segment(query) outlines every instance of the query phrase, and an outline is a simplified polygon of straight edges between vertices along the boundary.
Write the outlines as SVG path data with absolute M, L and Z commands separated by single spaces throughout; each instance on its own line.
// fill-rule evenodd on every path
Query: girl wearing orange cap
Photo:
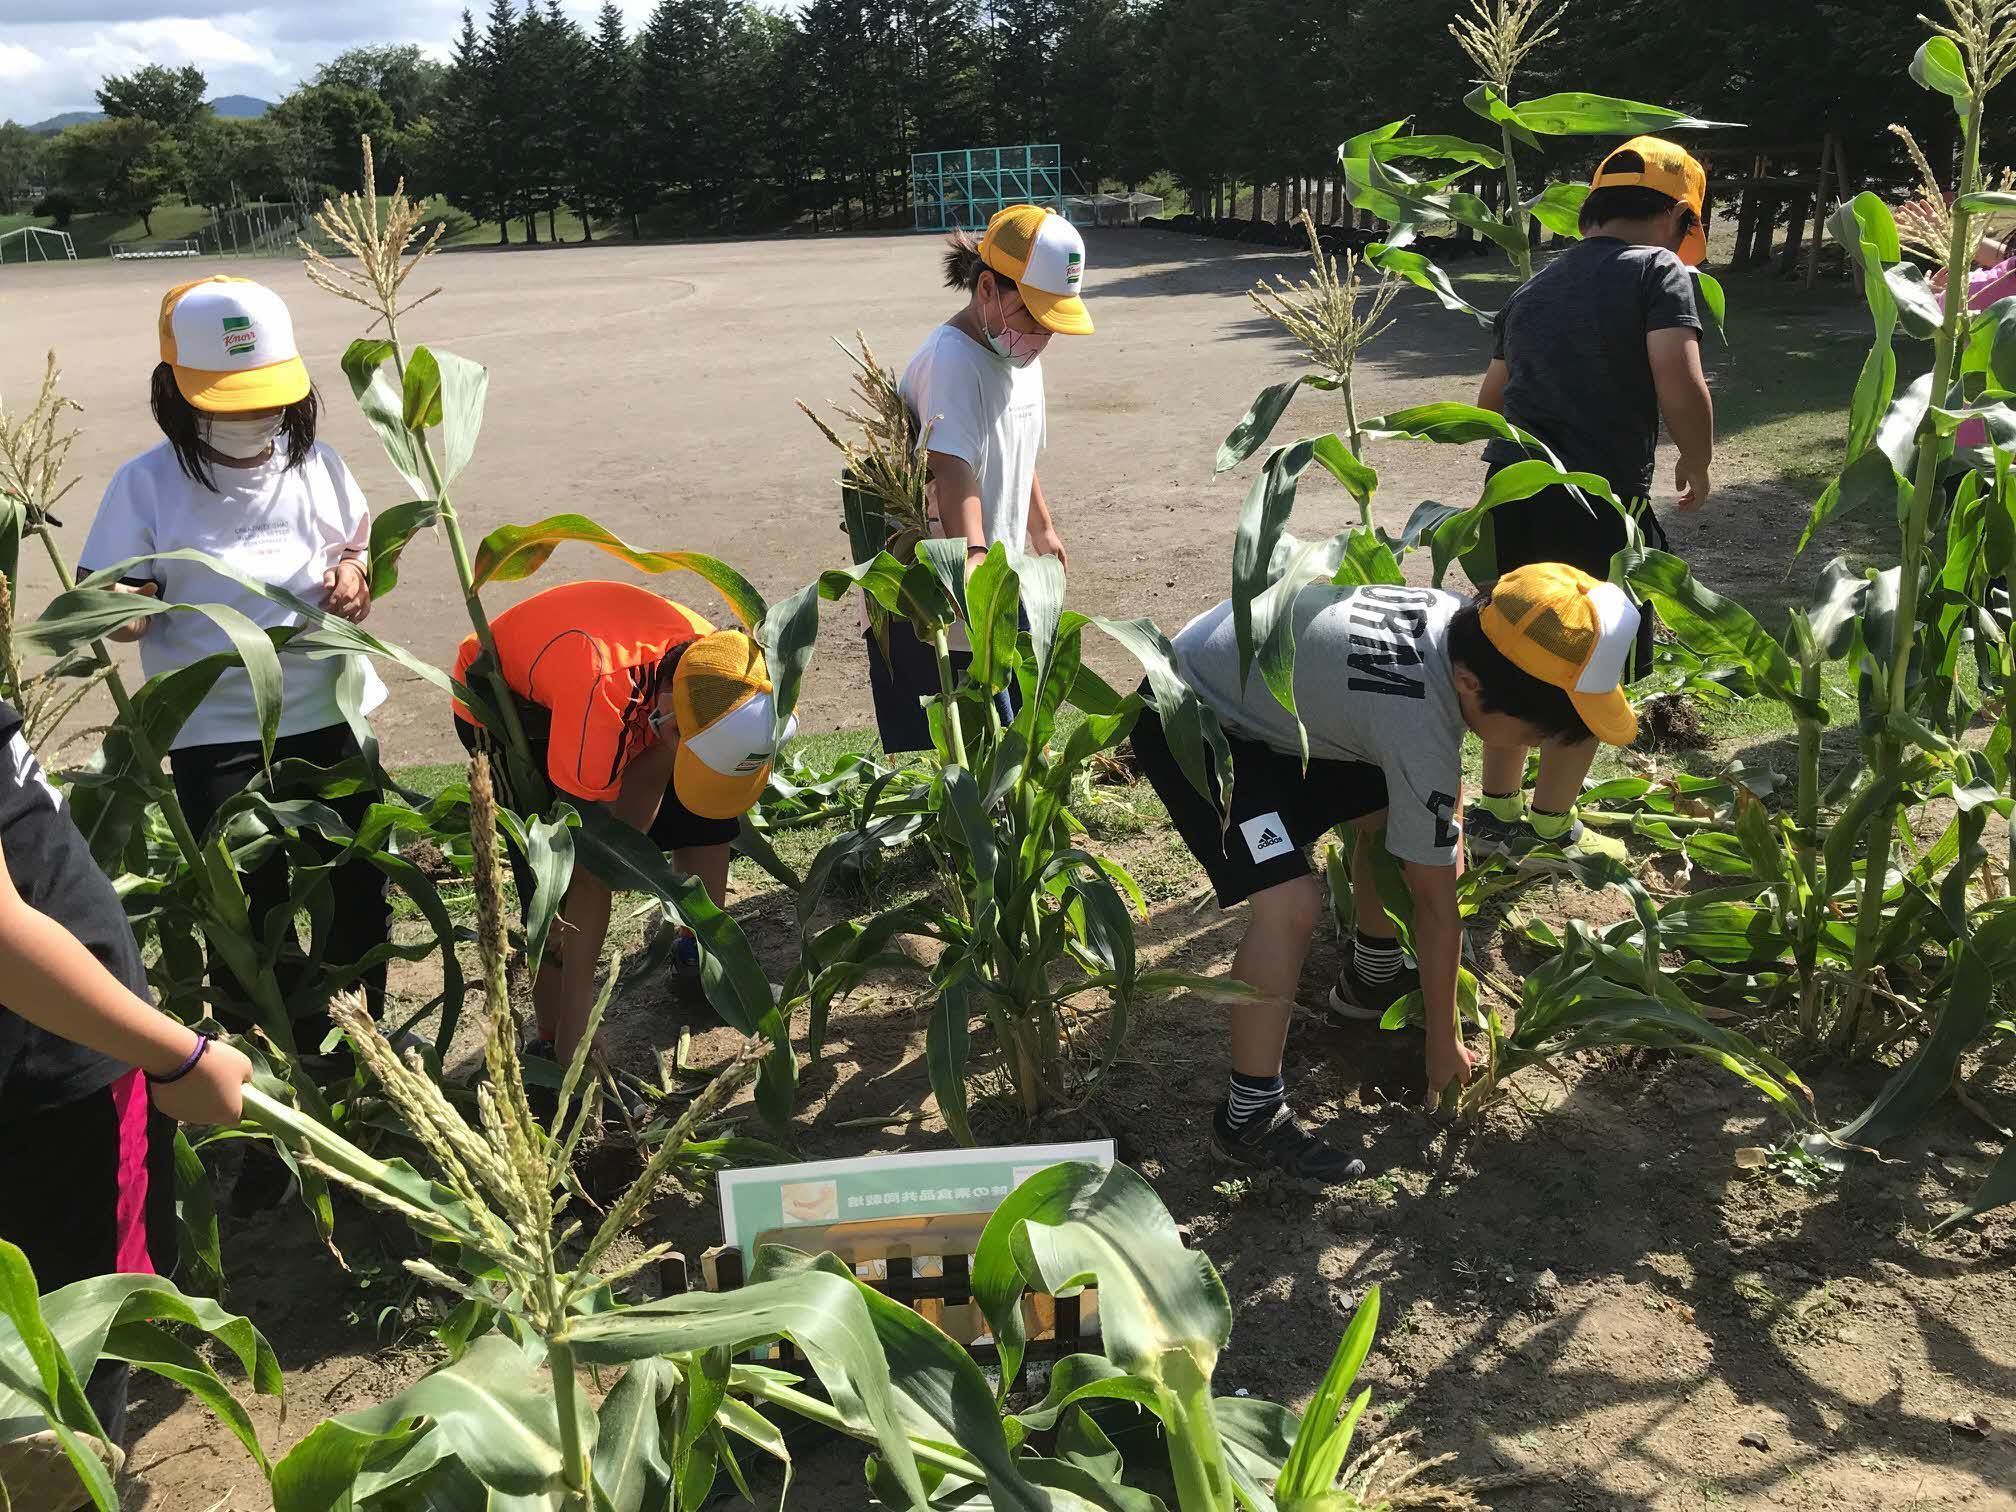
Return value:
M 160 361 L 151 374 L 151 406 L 164 441 L 123 464 L 107 487 L 81 556 L 86 572 L 128 563 L 120 587 L 171 603 L 227 604 L 266 630 L 297 626 L 301 617 L 193 561 L 147 559 L 158 553 L 194 548 L 355 623 L 369 612 L 370 509 L 338 453 L 316 438 L 320 403 L 299 355 L 288 310 L 276 292 L 248 279 L 215 276 L 170 290 L 159 315 Z M 225 670 L 172 740 L 169 761 L 179 800 L 198 833 L 263 770 L 258 723 L 247 673 Z M 337 693 L 349 658 L 312 658 L 283 652 L 284 700 L 273 759 L 329 767 L 362 755 Z M 334 870 L 329 931 L 307 954 L 343 972 L 389 938 L 390 912 L 381 874 L 358 861 Z M 178 614 L 139 618 L 114 635 L 139 642 L 143 670 L 150 678 L 230 650 L 229 638 L 204 615 Z M 244 878 L 253 917 L 262 934 L 275 910 L 292 911 L 287 863 L 277 855 Z M 327 1029 L 323 1001 L 297 1007 L 297 1044 L 311 1050 Z M 359 716 L 381 704 L 386 691 L 368 662 L 360 660 Z M 379 793 L 367 788 L 327 804 L 354 826 Z M 386 968 L 380 963 L 362 978 L 374 1014 L 382 1005 Z M 297 947 L 291 970 L 283 955 L 282 988 L 292 1002 L 303 970 Z M 229 1018 L 237 984 L 212 976 Z M 333 858 L 343 847 L 324 841 L 319 848 Z
M 1068 557 L 1037 474 L 1037 459 L 1046 439 L 1046 409 L 1040 357 L 1053 335 L 1090 335 L 1094 327 L 1081 297 L 1085 244 L 1066 218 L 1034 205 L 1017 205 L 997 212 L 980 241 L 955 231 L 944 259 L 945 284 L 968 294 L 966 305 L 928 335 L 907 364 L 901 382 L 903 396 L 920 423 L 928 426 L 931 515 L 936 534 L 967 541 L 969 569 L 998 540 L 1014 553 L 1052 556 L 1068 568 Z M 921 702 L 939 689 L 935 654 L 905 623 L 892 624 L 888 657 L 870 639 L 869 664 L 879 730 L 886 752 L 926 750 L 931 744 Z M 963 634 L 955 631 L 954 672 L 970 661 Z

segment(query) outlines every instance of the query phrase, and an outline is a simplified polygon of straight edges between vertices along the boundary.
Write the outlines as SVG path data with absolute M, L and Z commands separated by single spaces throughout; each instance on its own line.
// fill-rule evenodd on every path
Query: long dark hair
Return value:
M 205 413 L 190 403 L 178 389 L 171 364 L 159 362 L 152 373 L 150 399 L 154 419 L 173 449 L 183 473 L 209 491 L 217 492 L 211 462 L 201 439 L 201 422 Z M 305 465 L 316 441 L 321 401 L 312 386 L 305 397 L 282 409 L 281 437 L 286 451 L 284 470 L 297 470 Z

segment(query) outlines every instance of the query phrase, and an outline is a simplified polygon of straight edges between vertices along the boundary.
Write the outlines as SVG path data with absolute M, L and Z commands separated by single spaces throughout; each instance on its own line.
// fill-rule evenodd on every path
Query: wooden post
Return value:
M 1788 232 L 1785 246 L 1777 260 L 1777 271 L 1789 275 L 1794 269 L 1805 242 L 1808 206 L 1813 191 L 1802 188 L 1793 192 L 1787 224 Z
M 1828 191 L 1830 172 L 1833 166 L 1833 151 L 1836 140 L 1834 133 L 1828 132 L 1823 135 L 1816 181 L 1812 243 L 1805 280 L 1805 288 L 1810 291 L 1817 285 L 1821 252 L 1825 244 L 1825 228 L 1828 211 Z M 1838 198 L 1844 191 L 1837 182 L 1836 191 Z

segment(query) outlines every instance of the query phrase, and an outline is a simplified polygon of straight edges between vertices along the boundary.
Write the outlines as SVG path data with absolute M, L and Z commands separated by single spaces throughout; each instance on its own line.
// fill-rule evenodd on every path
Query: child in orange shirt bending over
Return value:
M 536 761 L 559 793 L 603 805 L 670 853 L 679 872 L 702 879 L 717 906 L 725 903 L 731 843 L 766 785 L 774 753 L 772 691 L 762 651 L 741 631 L 716 630 L 700 614 L 644 589 L 620 582 L 590 581 L 549 588 L 500 613 L 492 621 L 493 641 Z M 578 865 L 560 912 L 566 933 L 549 948 L 533 991 L 540 1051 L 567 1063 L 587 1023 L 610 912 L 610 887 Z M 480 648 L 473 634 L 461 645 L 454 676 L 466 687 L 481 688 Z M 488 739 L 458 703 L 457 732 L 472 753 Z M 510 853 L 522 909 L 529 907 L 534 881 L 522 856 Z M 678 943 L 697 968 L 697 946 L 688 935 Z

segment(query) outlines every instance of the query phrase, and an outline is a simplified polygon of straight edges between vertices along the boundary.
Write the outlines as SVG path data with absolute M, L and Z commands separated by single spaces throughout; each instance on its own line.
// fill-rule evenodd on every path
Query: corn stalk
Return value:
M 427 355 L 434 374 L 417 406 L 408 355 L 399 336 L 400 319 L 441 291 L 437 288 L 409 301 L 404 293 L 407 280 L 437 248 L 444 226 L 420 240 L 425 210 L 406 196 L 403 178 L 382 203 L 377 193 L 372 143 L 368 134 L 361 139 L 363 170 L 362 191 L 325 202 L 315 221 L 321 232 L 355 259 L 355 266 L 338 264 L 306 240 L 298 241 L 310 281 L 322 290 L 374 312 L 370 331 L 384 325 L 386 352 L 402 403 L 398 418 L 450 550 L 464 604 L 485 659 L 488 689 L 504 735 L 512 789 L 529 808 L 542 808 L 546 777 L 531 760 L 528 738 L 497 655 L 489 618 L 482 602 L 474 563 L 449 491 L 449 481 L 429 433 L 429 420 L 441 420 L 440 374 L 434 357 Z M 356 386 L 357 348 L 354 344 L 344 361 Z M 389 418 L 367 407 L 367 414 L 384 434 Z
M 1894 781 L 1902 767 L 1907 741 L 1902 731 L 1910 700 L 1912 651 L 1917 641 L 1919 592 L 1943 449 L 1934 410 L 1945 404 L 1952 387 L 1963 326 L 1968 321 L 1968 273 L 1974 250 L 1973 215 L 1966 201 L 1979 187 L 1986 96 L 2016 64 L 2016 6 L 2005 0 L 1948 0 L 1953 28 L 1933 27 L 1955 47 L 1966 68 L 1960 170 L 1948 233 L 1943 314 L 1935 338 L 1930 392 L 1934 400 L 1916 429 L 1917 457 L 1908 508 L 1900 530 L 1898 607 L 1889 663 L 1884 672 L 1888 718 L 1875 737 L 1875 769 L 1878 782 Z M 1865 845 L 1866 866 L 1856 924 L 1853 995 L 1839 1027 L 1838 1044 L 1852 1047 L 1860 1018 L 1869 1006 L 1883 925 L 1883 903 L 1905 802 L 1902 791 L 1879 806 Z

